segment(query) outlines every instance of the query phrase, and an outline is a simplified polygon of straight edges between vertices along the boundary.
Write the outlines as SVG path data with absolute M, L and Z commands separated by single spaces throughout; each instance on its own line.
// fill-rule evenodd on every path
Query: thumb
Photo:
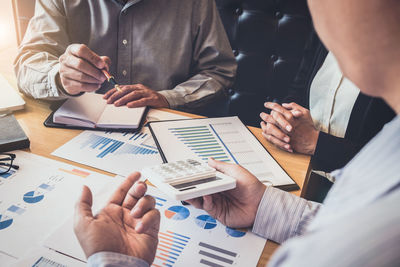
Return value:
M 75 210 L 75 215 L 81 219 L 87 217 L 92 218 L 93 216 L 91 206 L 92 208 L 92 194 L 90 190 L 87 186 L 83 186 L 81 196 L 79 200 L 76 205 Z
M 234 169 L 233 166 L 237 166 L 237 165 L 224 162 L 215 160 L 216 159 L 210 158 L 209 157 L 208 164 L 209 166 L 216 169 L 216 170 L 225 174 L 229 176 L 232 176 L 230 175 Z

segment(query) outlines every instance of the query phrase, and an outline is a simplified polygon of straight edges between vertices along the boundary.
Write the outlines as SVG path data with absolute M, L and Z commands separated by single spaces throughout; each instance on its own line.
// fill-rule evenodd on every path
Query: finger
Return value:
M 66 78 L 80 82 L 87 83 L 97 84 L 101 84 L 102 82 L 97 79 L 92 77 L 93 76 L 88 75 L 85 73 L 67 66 L 65 67 L 64 67 L 62 71 L 60 70 L 65 78 Z
M 132 92 L 133 89 L 131 88 L 127 88 L 121 85 L 122 91 L 120 91 L 116 90 L 112 95 L 108 97 L 107 102 L 109 104 L 115 104 L 116 101 L 128 94 Z
M 197 197 L 199 198 L 189 199 L 191 200 L 186 200 L 184 201 L 190 204 L 196 208 L 199 209 L 203 209 L 203 199 L 202 197 Z
M 288 132 L 291 132 L 293 129 L 292 125 L 289 123 L 283 115 L 282 113 L 277 112 L 273 110 L 272 112 L 271 110 L 271 115 L 273 118 L 277 123 L 279 127 L 280 128 Z M 293 116 L 291 115 L 290 119 L 293 119 Z M 289 113 L 291 113 L 290 110 Z
M 265 107 L 277 112 L 281 113 L 287 120 L 291 120 L 293 117 L 292 113 L 285 108 L 280 105 L 276 103 L 271 102 L 267 102 L 263 105 L 265 105 Z
M 117 106 L 121 106 L 126 104 L 129 102 L 137 100 L 143 97 L 143 92 L 144 91 L 136 89 L 121 97 L 116 101 L 113 103 Z
M 125 198 L 129 190 L 136 181 L 139 180 L 140 176 L 140 173 L 136 172 L 134 172 L 125 179 L 122 183 L 112 195 L 108 202 L 111 204 L 122 205 L 123 201 Z
M 137 203 L 131 212 L 131 215 L 135 218 L 139 218 L 143 216 L 144 216 L 144 214 L 155 208 L 156 201 L 155 200 L 152 196 L 146 195 L 138 200 Z
M 90 189 L 85 185 L 84 187 L 83 185 L 82 192 L 80 198 L 76 204 L 75 209 L 75 214 L 81 218 L 83 218 L 87 217 L 92 218 L 93 216 L 91 208 L 92 206 L 92 194 Z
M 203 196 L 203 209 L 208 212 L 211 211 L 213 211 L 215 206 L 214 204 L 212 195 L 205 195 L 207 196 Z
M 138 181 L 140 182 L 136 182 L 129 190 L 128 193 L 123 202 L 122 206 L 130 210 L 135 206 L 138 200 L 144 196 L 147 190 L 147 186 L 144 182 Z
M 293 109 L 298 110 L 303 113 L 303 112 L 307 110 L 308 109 L 306 109 L 300 105 L 294 102 L 290 102 L 292 103 L 284 103 L 281 105 L 287 109 L 291 109 L 291 110 Z
M 270 142 L 280 148 L 289 152 L 293 152 L 293 151 L 290 145 L 286 143 L 285 143 L 273 136 L 268 134 L 262 133 L 265 138 Z
M 60 74 L 61 81 L 64 88 L 68 93 L 72 94 L 76 94 L 82 92 L 93 92 L 99 89 L 101 86 L 100 84 L 96 84 L 84 83 L 73 80 L 63 77 L 62 78 Z
M 261 114 L 260 112 L 260 117 L 264 122 L 271 123 L 276 125 L 278 124 L 275 120 L 271 115 L 264 112 L 262 112 Z
M 142 107 L 146 106 L 150 106 L 157 107 L 153 102 L 153 99 L 149 98 L 143 98 L 141 99 L 127 103 L 127 106 L 130 108 Z
M 112 95 L 118 91 L 116 90 L 118 89 L 114 88 L 112 89 L 111 89 L 108 91 L 103 95 L 103 99 L 107 99 L 106 100 Z
M 283 132 L 277 127 L 273 124 L 261 122 L 261 126 L 263 133 L 276 136 L 276 137 L 285 142 L 288 143 L 290 142 L 290 137 Z
M 213 168 L 214 168 L 218 171 L 228 175 L 229 176 L 234 176 L 229 174 L 234 174 L 236 168 L 239 167 L 238 165 L 230 163 L 228 163 L 216 160 L 212 158 L 209 158 L 208 161 L 208 165 Z M 204 203 L 203 204 L 204 206 Z
M 73 55 L 68 55 L 63 63 L 64 65 L 77 71 L 78 72 L 82 72 L 92 77 L 97 80 L 98 80 L 99 83 L 103 83 L 106 79 L 106 78 L 99 69 L 98 69 L 85 60 L 86 59 L 79 58 Z
M 135 229 L 139 234 L 148 232 L 150 230 L 155 230 L 158 232 L 160 224 L 160 213 L 157 209 L 153 209 L 143 215 L 142 219 L 136 224 Z
M 109 57 L 105 56 L 101 56 L 100 58 L 106 63 L 105 69 L 108 71 L 109 71 L 109 67 L 111 64 L 111 59 Z
M 73 44 L 68 47 L 68 48 L 71 53 L 76 56 L 82 58 L 86 60 L 99 69 L 101 69 L 105 68 L 107 64 L 106 63 L 103 59 L 91 50 L 90 48 L 83 44 Z

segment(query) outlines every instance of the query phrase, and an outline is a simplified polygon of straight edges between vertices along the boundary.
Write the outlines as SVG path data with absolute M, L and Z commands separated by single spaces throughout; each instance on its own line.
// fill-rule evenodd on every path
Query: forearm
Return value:
M 63 5 L 55 1 L 37 1 L 35 11 L 35 15 L 31 20 L 21 45 L 14 63 L 14 68 L 17 78 L 19 88 L 24 93 L 35 98 L 57 99 L 67 96 L 58 88 L 56 78 L 59 71 L 59 63 L 58 58 L 65 50 L 68 43 L 68 37 L 65 30 L 65 18 L 61 11 Z
M 90 256 L 88 259 L 87 265 L 89 266 L 104 267 L 121 267 L 125 266 L 140 267 L 148 267 L 149 265 L 147 262 L 141 259 L 134 257 L 118 253 L 110 252 L 99 252 Z
M 259 205 L 252 231 L 256 234 L 279 243 L 281 243 L 292 237 L 303 234 L 306 228 L 315 216 L 321 206 L 321 204 L 309 201 L 306 200 L 284 191 L 268 186 Z

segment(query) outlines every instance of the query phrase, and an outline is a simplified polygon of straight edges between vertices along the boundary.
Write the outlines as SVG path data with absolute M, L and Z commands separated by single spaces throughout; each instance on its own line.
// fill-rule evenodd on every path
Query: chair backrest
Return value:
M 14 21 L 16 30 L 17 40 L 18 45 L 20 44 L 22 40 L 28 25 L 29 21 L 33 16 L 34 14 L 35 4 L 36 0 L 12 0 L 12 3 L 14 15 Z
M 259 126 L 259 113 L 266 110 L 262 105 L 266 100 L 283 99 L 286 95 L 299 69 L 307 43 L 313 31 L 313 27 L 306 0 L 216 0 L 224 26 L 226 30 L 235 56 L 238 63 L 238 67 L 236 79 L 234 86 L 228 90 L 229 99 L 227 105 L 227 115 L 237 115 L 247 124 Z

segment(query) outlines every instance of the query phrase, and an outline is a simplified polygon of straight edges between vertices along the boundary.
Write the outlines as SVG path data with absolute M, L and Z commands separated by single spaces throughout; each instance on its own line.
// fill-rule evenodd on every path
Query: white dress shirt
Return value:
M 359 94 L 359 89 L 350 81 L 344 77 L 336 60 L 332 53 L 329 53 L 320 69 L 317 73 L 311 85 L 310 92 L 310 112 L 313 119 L 314 123 L 318 130 L 339 137 L 344 137 L 354 104 Z

